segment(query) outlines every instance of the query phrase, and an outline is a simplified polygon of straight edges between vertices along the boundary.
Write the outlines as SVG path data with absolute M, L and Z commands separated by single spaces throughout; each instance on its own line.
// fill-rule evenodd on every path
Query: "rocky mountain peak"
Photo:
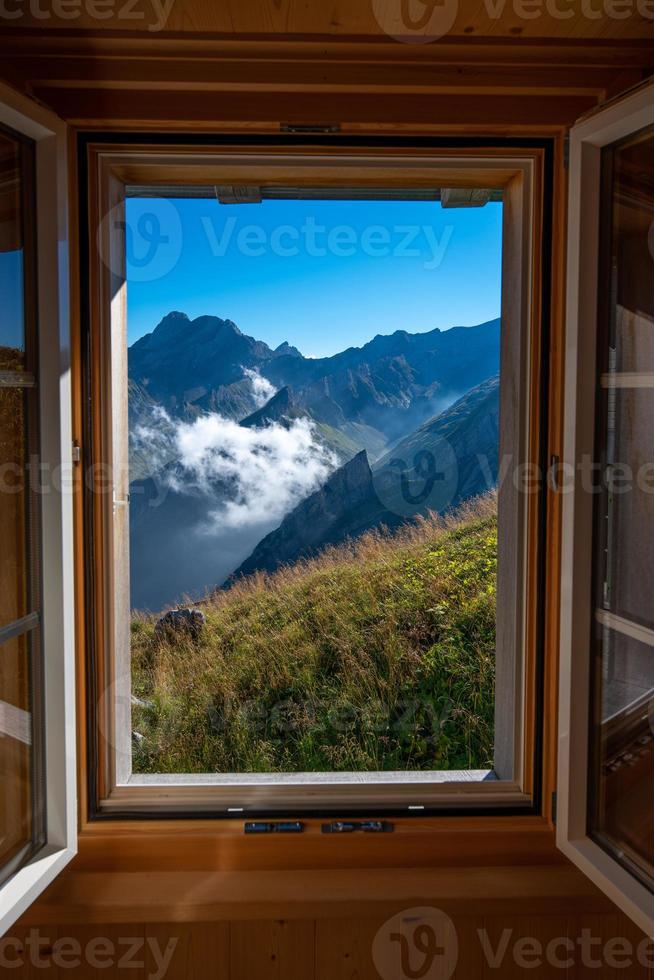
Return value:
M 241 426 L 249 428 L 258 428 L 278 421 L 284 417 L 288 417 L 297 407 L 291 389 L 286 386 L 281 389 L 262 407 L 240 422 Z
M 303 357 L 303 356 L 297 347 L 290 345 L 287 341 L 284 341 L 275 349 L 274 353 L 281 356 Z

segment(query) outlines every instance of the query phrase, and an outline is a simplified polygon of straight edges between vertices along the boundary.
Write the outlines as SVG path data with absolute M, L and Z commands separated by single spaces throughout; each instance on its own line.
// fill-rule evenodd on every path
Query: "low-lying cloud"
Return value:
M 276 391 L 275 387 L 255 369 L 243 368 L 245 377 L 249 379 L 251 383 L 253 396 L 256 403 L 256 408 L 261 408 L 275 395 Z
M 161 470 L 176 458 L 175 441 L 176 434 L 175 425 L 170 417 L 163 407 L 154 406 L 149 413 L 149 424 L 142 420 L 130 427 L 129 437 L 130 451 L 132 458 L 140 457 L 142 462 L 139 469 L 146 469 L 151 473 Z M 146 475 L 139 472 L 138 476 Z M 136 478 L 132 474 L 131 479 Z
M 180 494 L 187 488 L 216 498 L 216 506 L 209 511 L 210 521 L 217 527 L 238 528 L 281 520 L 298 503 L 321 486 L 337 464 L 336 456 L 318 441 L 313 423 L 306 419 L 297 419 L 285 426 L 278 423 L 261 428 L 247 428 L 216 413 L 198 419 L 191 423 L 178 423 L 176 435 L 177 453 L 181 468 L 170 474 L 171 487 Z
M 293 508 L 322 485 L 339 463 L 336 455 L 321 443 L 316 426 L 310 419 L 284 420 L 258 428 L 246 427 L 219 414 L 204 415 L 187 422 L 172 418 L 162 407 L 144 414 L 130 432 L 132 479 L 144 481 L 143 485 L 132 484 L 133 500 L 130 521 L 132 607 L 155 610 L 183 601 L 185 596 L 199 597 L 224 583 L 268 533 L 276 528 Z M 274 393 L 271 384 L 256 374 L 249 378 L 263 405 Z

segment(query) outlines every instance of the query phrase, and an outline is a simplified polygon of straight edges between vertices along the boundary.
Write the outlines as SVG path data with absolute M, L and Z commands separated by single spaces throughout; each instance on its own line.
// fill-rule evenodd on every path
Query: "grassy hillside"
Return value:
M 132 626 L 134 694 L 147 704 L 134 708 L 133 728 L 144 736 L 135 749 L 135 772 L 219 772 L 407 770 L 482 768 L 492 765 L 493 741 L 496 563 L 496 501 L 491 496 L 465 508 L 447 521 L 432 516 L 391 536 L 375 533 L 269 576 L 254 575 L 202 606 L 208 621 L 200 640 L 157 639 L 153 621 L 139 618 Z

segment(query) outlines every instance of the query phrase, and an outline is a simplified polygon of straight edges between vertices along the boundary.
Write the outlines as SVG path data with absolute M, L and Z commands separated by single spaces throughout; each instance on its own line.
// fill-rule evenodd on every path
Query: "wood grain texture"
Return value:
M 316 951 L 316 925 L 314 921 L 299 920 L 295 921 L 276 920 L 256 923 L 244 922 L 232 923 L 230 929 L 230 980 L 250 980 L 254 977 L 264 976 L 274 980 L 302 980 L 314 976 Z
M 378 976 L 373 960 L 372 948 L 374 939 L 385 919 L 330 919 L 318 922 L 316 934 L 316 980 L 375 980 Z
M 187 924 L 67 926 L 41 925 L 13 930 L 11 935 L 0 941 L 0 971 L 21 980 L 45 976 L 57 980 L 93 980 L 101 976 L 109 980 L 351 980 L 407 980 L 412 977 L 451 976 L 440 964 L 451 962 L 453 980 L 516 980 L 530 976 L 540 980 L 586 980 L 591 977 L 603 980 L 653 980 L 654 944 L 618 912 L 538 915 L 497 913 L 489 907 L 486 914 L 453 916 L 442 946 L 424 948 L 415 929 L 426 916 L 444 919 L 438 908 L 404 908 L 398 918 L 391 920 L 385 915 L 336 916 L 319 920 L 304 919 L 291 922 L 275 918 L 262 921 Z M 408 957 L 402 962 L 398 945 L 398 932 L 406 936 Z M 26 942 L 29 936 L 41 952 L 35 964 Z M 64 962 L 57 955 L 60 948 L 66 951 Z
M 436 33 L 428 17 L 420 18 L 422 7 L 412 16 L 425 25 L 405 28 L 399 18 L 402 9 L 396 0 L 317 0 L 222 0 L 176 0 L 165 20 L 156 15 L 151 3 L 141 0 L 131 4 L 119 0 L 114 4 L 101 6 L 101 19 L 94 15 L 95 5 L 65 5 L 64 16 L 52 16 L 47 22 L 48 29 L 63 33 L 80 28 L 100 33 L 145 31 L 156 34 L 158 28 L 169 34 L 208 33 L 264 36 L 381 37 L 390 32 L 420 40 Z M 583 6 L 579 4 L 493 4 L 470 0 L 460 0 L 453 8 L 453 14 L 438 32 L 468 37 L 553 38 L 638 38 L 654 36 L 651 5 L 634 4 L 614 6 L 598 2 Z M 9 8 L 20 13 L 11 24 L 18 28 L 29 26 L 43 27 L 42 12 L 26 4 Z
M 79 854 L 72 865 L 75 872 L 224 871 L 275 870 L 283 862 L 284 871 L 301 870 L 449 866 L 470 867 L 564 865 L 566 861 L 555 846 L 553 834 L 544 819 L 525 817 L 500 817 L 440 817 L 435 819 L 403 818 L 396 821 L 393 839 L 373 835 L 334 837 L 321 834 L 319 819 L 306 820 L 304 833 L 293 841 L 293 847 L 278 837 L 244 837 L 242 823 L 232 821 L 192 821 L 148 822 L 145 834 L 136 822 L 89 824 L 79 841 Z
M 635 33 L 633 40 L 520 39 L 507 40 L 493 33 L 482 38 L 448 36 L 437 44 L 403 44 L 382 35 L 373 39 L 290 37 L 273 34 L 250 37 L 189 33 L 130 33 L 120 37 L 104 29 L 89 34 L 58 30 L 48 25 L 37 30 L 23 30 L 18 21 L 14 27 L 0 23 L 0 76 L 50 106 L 76 126 L 211 131 L 278 128 L 280 123 L 341 123 L 343 128 L 408 127 L 436 132 L 506 132 L 519 126 L 530 133 L 570 125 L 579 114 L 654 72 L 654 34 Z
M 228 923 L 203 924 L 189 925 L 150 924 L 145 929 L 146 946 L 145 955 L 145 968 L 146 976 L 152 976 L 169 948 L 173 951 L 170 967 L 166 973 L 166 980 L 205 980 L 209 976 L 217 979 L 230 977 L 230 928 Z
M 70 870 L 51 886 L 23 918 L 23 923 L 155 922 L 212 922 L 279 918 L 292 919 L 350 916 L 394 914 L 406 906 L 437 905 L 452 914 L 482 914 L 490 906 L 496 914 L 526 912 L 536 915 L 572 913 L 579 907 L 602 914 L 612 906 L 582 874 L 567 864 L 537 867 L 372 869 L 361 871 L 158 872 L 142 873 L 79 873 Z

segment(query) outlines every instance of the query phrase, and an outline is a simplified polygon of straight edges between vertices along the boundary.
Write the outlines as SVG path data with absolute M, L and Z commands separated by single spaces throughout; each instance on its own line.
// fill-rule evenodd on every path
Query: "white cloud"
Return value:
M 275 395 L 276 391 L 275 387 L 265 378 L 261 376 L 258 370 L 253 369 L 243 368 L 244 374 L 251 382 L 253 395 L 257 408 L 261 408 Z
M 302 500 L 321 486 L 338 463 L 336 457 L 317 440 L 314 425 L 307 419 L 296 419 L 287 427 L 276 423 L 262 428 L 246 428 L 233 421 L 213 413 L 189 423 L 178 423 L 176 435 L 177 452 L 183 471 L 170 476 L 174 490 L 181 492 L 192 487 L 218 499 L 218 506 L 210 511 L 211 520 L 216 527 L 242 528 L 251 525 L 278 522 Z
M 175 459 L 175 425 L 170 417 L 163 407 L 155 406 L 148 413 L 151 419 L 151 424 L 147 424 L 143 419 L 130 428 L 129 436 L 130 452 L 141 456 L 141 468 L 147 466 L 148 473 L 154 473 L 162 469 L 169 463 Z M 140 472 L 138 477 L 142 478 L 145 474 Z

